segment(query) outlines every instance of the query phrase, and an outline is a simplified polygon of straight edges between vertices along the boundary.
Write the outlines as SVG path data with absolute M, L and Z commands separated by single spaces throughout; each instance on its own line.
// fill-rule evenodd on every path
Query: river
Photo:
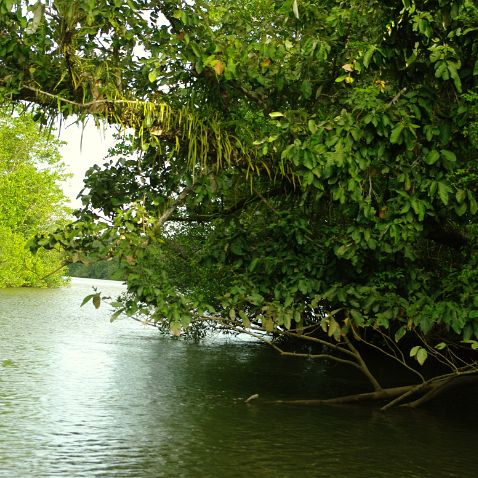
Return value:
M 257 343 L 230 339 L 209 339 L 199 345 L 162 337 L 152 328 L 127 319 L 110 323 L 108 306 L 95 310 L 91 303 L 79 308 L 83 297 L 92 292 L 92 285 L 113 296 L 121 292 L 122 286 L 117 282 L 74 279 L 71 286 L 55 290 L 21 289 L 0 290 L 0 478 L 51 477 L 320 477 L 328 478 L 427 477 L 476 477 L 478 444 L 478 414 L 474 405 L 464 409 L 451 403 L 444 408 L 381 413 L 368 406 L 311 408 L 277 405 L 243 404 L 244 398 L 257 392 L 264 398 L 311 398 L 334 394 L 345 385 L 344 378 L 332 380 L 317 363 L 278 357 L 274 352 Z

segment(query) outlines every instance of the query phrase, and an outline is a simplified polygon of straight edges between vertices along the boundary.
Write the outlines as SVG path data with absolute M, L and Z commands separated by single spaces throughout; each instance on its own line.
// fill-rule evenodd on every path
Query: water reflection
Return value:
M 79 308 L 82 298 L 92 290 L 89 281 L 76 281 L 71 288 L 53 291 L 17 290 L 0 292 L 0 364 L 7 360 L 7 365 L 0 366 L 0 478 L 49 477 L 298 477 L 470 477 L 475 476 L 474 456 L 477 448 L 476 414 L 447 417 L 436 411 L 393 412 L 384 414 L 367 407 L 305 408 L 241 403 L 243 399 L 254 392 L 265 398 L 302 398 L 331 395 L 343 386 L 343 379 L 332 382 L 313 363 L 283 359 L 258 344 L 217 340 L 198 345 L 162 338 L 153 330 L 130 321 L 109 322 L 109 313 L 106 309 Z M 116 283 L 98 282 L 104 292 L 114 295 L 122 290 Z

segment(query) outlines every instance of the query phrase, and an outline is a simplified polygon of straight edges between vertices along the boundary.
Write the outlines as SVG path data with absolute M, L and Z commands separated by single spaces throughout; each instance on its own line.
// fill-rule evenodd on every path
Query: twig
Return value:
M 408 88 L 404 87 L 397 93 L 387 105 L 387 108 L 391 106 L 395 103 L 397 102 L 401 95 L 405 93 L 407 89 Z

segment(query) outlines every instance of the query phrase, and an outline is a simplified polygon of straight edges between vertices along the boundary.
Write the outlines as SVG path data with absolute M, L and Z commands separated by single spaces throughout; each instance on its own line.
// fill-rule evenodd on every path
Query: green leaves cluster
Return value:
M 28 243 L 38 233 L 50 231 L 59 225 L 65 218 L 64 196 L 60 184 L 65 175 L 58 150 L 59 144 L 48 132 L 40 130 L 31 118 L 27 116 L 19 117 L 15 111 L 1 110 L 0 115 L 0 287 L 39 286 L 54 286 L 62 283 L 62 254 L 57 251 L 40 250 L 37 255 L 33 255 L 28 248 Z

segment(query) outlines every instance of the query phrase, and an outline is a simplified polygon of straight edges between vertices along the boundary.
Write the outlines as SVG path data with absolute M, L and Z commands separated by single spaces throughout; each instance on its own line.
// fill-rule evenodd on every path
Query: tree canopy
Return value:
M 335 1 L 315 2 L 304 0 L 225 2 L 220 0 L 187 2 L 134 0 L 108 2 L 87 0 L 36 2 L 5 0 L 0 3 L 0 95 L 12 101 L 30 101 L 39 121 L 54 113 L 88 115 L 134 130 L 134 137 L 122 140 L 103 167 L 95 166 L 88 174 L 83 206 L 73 224 L 60 235 L 42 237 L 37 244 L 45 246 L 61 245 L 72 251 L 74 262 L 87 256 L 119 257 L 128 278 L 128 295 L 118 307 L 129 314 L 143 313 L 177 335 L 197 323 L 252 334 L 285 354 L 292 354 L 278 339 L 286 337 L 314 346 L 313 352 L 294 354 L 347 363 L 365 374 L 379 398 L 398 396 L 393 404 L 412 398 L 413 406 L 451 383 L 477 374 L 478 322 L 477 240 L 478 50 L 478 8 L 473 0 Z M 417 384 L 386 391 L 364 358 L 368 350 L 377 351 L 406 369 Z
M 58 148 L 60 143 L 48 132 L 40 130 L 39 126 L 28 116 L 13 116 L 11 111 L 1 110 L 0 115 L 0 287 L 38 286 L 57 285 L 61 283 L 62 258 L 60 252 L 40 250 L 34 257 L 27 246 L 28 242 L 37 234 L 51 231 L 56 228 L 61 220 L 65 220 L 64 196 L 60 184 L 65 175 Z

